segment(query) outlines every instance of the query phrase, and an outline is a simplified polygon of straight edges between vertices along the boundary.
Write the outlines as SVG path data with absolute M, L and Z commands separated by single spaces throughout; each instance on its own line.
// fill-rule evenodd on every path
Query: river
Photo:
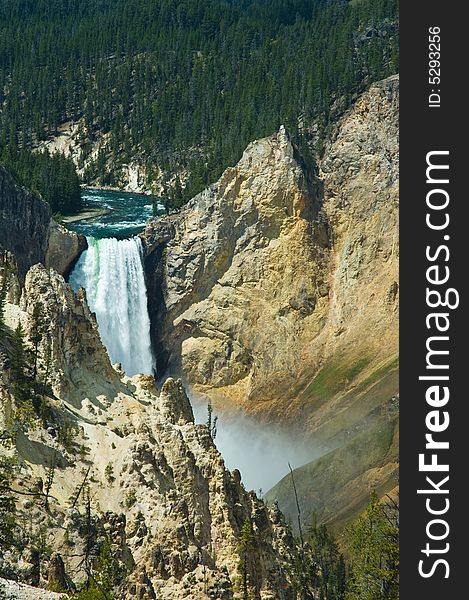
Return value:
M 153 198 L 145 195 L 103 190 L 83 189 L 82 194 L 84 206 L 84 211 L 91 209 L 107 209 L 107 214 L 101 214 L 89 219 L 77 221 L 67 224 L 68 228 L 86 236 L 91 236 L 95 238 L 105 238 L 109 237 L 126 238 L 138 234 L 144 227 L 147 220 L 152 216 L 153 206 Z

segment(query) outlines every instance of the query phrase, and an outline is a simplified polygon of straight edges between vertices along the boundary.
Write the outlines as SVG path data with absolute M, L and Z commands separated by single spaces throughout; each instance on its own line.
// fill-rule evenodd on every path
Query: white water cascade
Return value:
M 95 312 L 102 341 L 106 347 L 112 363 L 121 363 L 126 374 L 130 376 L 140 373 L 153 374 L 154 360 L 151 347 L 150 332 L 150 322 L 147 304 L 147 293 L 142 260 L 142 244 L 138 237 L 122 240 L 113 238 L 97 239 L 89 237 L 87 250 L 83 253 L 70 277 L 70 283 L 75 291 L 82 287 L 86 290 L 88 302 L 91 310 Z

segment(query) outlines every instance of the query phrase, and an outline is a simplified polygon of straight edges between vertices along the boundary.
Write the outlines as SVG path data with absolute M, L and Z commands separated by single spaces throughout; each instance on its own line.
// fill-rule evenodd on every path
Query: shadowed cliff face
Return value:
M 31 266 L 40 263 L 53 268 L 61 274 L 67 274 L 76 260 L 87 245 L 85 238 L 67 230 L 52 220 L 49 205 L 36 194 L 25 188 L 18 185 L 13 177 L 7 170 L 0 166 L 0 251 L 9 251 L 15 256 L 19 281 L 23 285 L 27 271 Z
M 23 281 L 28 270 L 32 265 L 40 262 L 44 263 L 47 250 L 49 227 L 51 215 L 49 206 L 37 196 L 25 188 L 19 186 L 9 172 L 0 166 L 0 249 L 12 252 L 16 257 L 19 279 Z

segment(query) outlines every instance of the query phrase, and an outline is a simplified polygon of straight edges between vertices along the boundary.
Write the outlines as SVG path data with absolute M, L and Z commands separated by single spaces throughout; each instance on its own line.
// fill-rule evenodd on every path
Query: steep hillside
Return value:
M 195 393 L 208 396 L 220 412 L 239 407 L 259 421 L 292 428 L 330 450 L 344 445 L 365 429 L 373 430 L 380 411 L 398 391 L 397 367 L 398 315 L 398 77 L 391 77 L 372 86 L 339 122 L 316 175 L 303 163 L 283 127 L 277 135 L 251 143 L 236 167 L 227 169 L 218 182 L 193 199 L 179 214 L 150 221 L 144 233 L 153 335 L 161 372 L 181 374 Z M 375 462 L 383 461 L 388 449 L 384 448 Z M 369 489 L 363 486 L 361 499 L 368 496 Z
M 51 216 L 50 209 L 47 204 L 26 189 L 20 187 L 9 173 L 0 165 L 0 250 L 14 252 L 18 257 L 18 271 L 20 277 L 23 281 L 27 271 L 33 264 L 40 262 L 44 263 L 47 249 L 48 233 Z
M 194 195 L 219 177 L 225 167 L 235 163 L 250 140 L 272 134 L 284 122 L 298 141 L 319 149 L 324 130 L 372 82 L 396 72 L 398 59 L 398 3 L 394 0 L 241 0 L 179 1 L 129 0 L 72 2 L 67 0 L 0 2 L 0 145 L 49 148 L 72 156 L 86 182 L 138 191 L 154 189 L 176 206 Z
M 86 246 L 85 238 L 67 230 L 52 219 L 49 205 L 39 196 L 28 189 L 19 185 L 12 175 L 0 165 L 0 253 L 9 252 L 15 256 L 16 268 L 20 282 L 24 282 L 25 275 L 31 266 L 37 263 L 41 263 L 54 268 L 62 274 L 67 273 L 71 266 Z
M 327 524 L 333 530 L 339 531 L 363 510 L 370 500 L 370 495 L 374 490 L 380 497 L 390 493 L 395 494 L 399 481 L 398 477 L 399 463 L 398 397 L 393 396 L 388 402 L 377 408 L 360 430 L 348 441 L 338 448 L 294 471 L 293 478 L 289 475 L 285 477 L 265 495 L 266 502 L 272 503 L 276 501 L 285 513 L 290 516 L 292 527 L 298 534 L 297 507 L 293 482 L 294 482 L 300 506 L 300 521 L 306 531 L 316 518 L 318 522 Z

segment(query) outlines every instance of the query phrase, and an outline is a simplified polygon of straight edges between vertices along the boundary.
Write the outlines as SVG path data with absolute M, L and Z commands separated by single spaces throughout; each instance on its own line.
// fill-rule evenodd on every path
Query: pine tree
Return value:
M 12 481 L 14 469 L 14 464 L 13 460 L 4 456 L 0 456 L 0 550 L 4 551 L 10 548 L 14 542 L 14 534 L 16 519 L 16 504 L 12 489 Z
M 41 523 L 31 529 L 29 536 L 29 547 L 33 553 L 37 556 L 38 571 L 37 576 L 37 583 L 39 583 L 41 576 L 41 569 L 42 563 L 50 558 L 53 552 L 53 548 L 49 540 L 50 531 L 46 523 Z
M 213 440 L 215 440 L 217 434 L 217 430 L 218 416 L 213 416 L 213 407 L 210 400 L 207 406 L 207 418 L 206 425 L 209 432 Z
M 397 600 L 399 596 L 399 530 L 398 507 L 392 500 L 388 504 L 380 501 L 374 492 L 370 503 L 365 511 L 348 530 L 351 540 L 349 549 L 351 568 L 347 585 L 346 600 Z
M 11 358 L 11 377 L 13 393 L 16 403 L 20 406 L 26 402 L 30 397 L 30 382 L 28 356 L 28 350 L 25 343 L 25 337 L 23 328 L 20 321 L 14 331 Z
M 58 154 L 51 155 L 47 150 L 43 152 L 32 152 L 26 148 L 19 149 L 15 144 L 11 143 L 5 147 L 0 147 L 0 162 L 15 176 L 19 183 L 31 189 L 49 203 L 54 214 L 60 213 L 64 215 L 73 214 L 81 210 L 82 206 L 80 183 L 74 164 L 70 159 Z
M 238 547 L 237 550 L 239 558 L 239 568 L 241 575 L 241 582 L 242 586 L 243 600 L 249 600 L 249 565 L 254 547 L 254 537 L 250 520 L 246 519 L 241 529 Z
M 67 122 L 79 123 L 83 157 L 88 156 L 93 143 L 109 132 L 108 142 L 85 175 L 104 184 L 112 182 L 121 165 L 136 157 L 148 166 L 161 166 L 166 180 L 175 182 L 167 209 L 174 210 L 218 177 L 225 168 L 236 163 L 249 141 L 274 133 L 281 123 L 291 126 L 295 142 L 315 143 L 320 148 L 323 135 L 337 117 L 337 111 L 347 109 L 354 97 L 374 81 L 395 73 L 398 67 L 398 0 L 363 0 L 359 2 L 295 0 L 180 1 L 116 0 L 109 2 L 66 3 L 54 2 L 4 2 L 0 5 L 0 105 L 0 147 L 17 148 L 16 171 L 50 203 L 54 212 L 68 214 L 80 203 L 76 176 L 62 160 L 38 153 L 23 153 L 37 142 L 55 134 L 58 126 Z M 368 29 L 380 26 L 380 36 L 363 36 Z M 174 173 L 184 173 L 184 186 L 174 180 Z M 318 126 L 320 131 L 313 141 L 311 131 Z M 304 128 L 297 127 L 300 115 Z
M 53 458 L 49 467 L 46 474 L 45 492 L 44 501 L 44 506 L 47 511 L 49 508 L 49 504 L 50 494 L 54 480 L 57 464 L 55 454 Z
M 115 590 L 123 579 L 125 572 L 113 552 L 109 540 L 106 538 L 100 549 L 99 553 L 92 563 L 88 561 L 89 565 L 88 570 L 88 578 L 79 591 L 71 596 L 71 600 L 114 600 L 115 596 Z
M 4 257 L 2 261 L 3 266 L 0 279 L 0 332 L 4 322 L 4 314 L 7 295 L 8 289 L 8 266 Z
M 48 386 L 52 367 L 52 342 L 51 335 L 46 331 L 46 337 L 44 346 L 43 363 L 43 369 L 44 369 L 42 378 L 44 385 Z
M 45 332 L 44 309 L 41 302 L 36 302 L 33 308 L 31 327 L 29 336 L 33 347 L 33 367 L 32 378 L 35 380 L 37 376 L 37 372 L 39 352 L 39 346 L 43 338 Z
M 343 555 L 339 551 L 338 545 L 324 524 L 318 525 L 315 517 L 311 528 L 309 532 L 310 535 L 309 544 L 311 551 L 312 560 L 318 569 L 315 577 L 316 587 L 319 588 L 320 597 L 326 600 L 344 600 L 345 588 L 345 563 Z

